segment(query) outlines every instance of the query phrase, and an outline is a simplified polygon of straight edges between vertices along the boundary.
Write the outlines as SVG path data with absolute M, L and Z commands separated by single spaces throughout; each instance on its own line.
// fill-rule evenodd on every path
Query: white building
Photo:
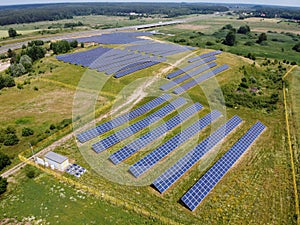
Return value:
M 65 171 L 65 170 L 68 166 L 69 165 L 69 161 L 67 157 L 61 155 L 51 151 L 47 153 L 46 153 L 44 157 L 45 161 L 45 163 L 48 163 L 51 167 L 51 165 L 56 169 L 60 171 Z

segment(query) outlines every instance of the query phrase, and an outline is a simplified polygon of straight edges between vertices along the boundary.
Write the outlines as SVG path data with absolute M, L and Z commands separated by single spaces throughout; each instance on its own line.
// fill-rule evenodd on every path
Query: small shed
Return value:
M 47 153 L 46 153 L 44 157 L 46 163 L 47 162 L 51 167 L 51 165 L 56 169 L 60 171 L 65 171 L 69 164 L 69 160 L 68 158 L 64 156 L 51 151 Z

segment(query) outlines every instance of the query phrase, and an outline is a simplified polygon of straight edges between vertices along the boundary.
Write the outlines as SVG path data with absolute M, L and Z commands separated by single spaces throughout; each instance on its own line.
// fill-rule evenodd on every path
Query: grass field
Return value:
M 175 220 L 184 224 L 217 224 L 221 223 L 232 224 L 240 223 L 243 217 L 243 224 L 264 224 L 268 223 L 281 224 L 294 224 L 294 205 L 292 199 L 292 190 L 289 163 L 289 156 L 284 138 L 285 127 L 281 125 L 284 121 L 282 114 L 282 107 L 279 103 L 278 110 L 268 113 L 258 110 L 249 109 L 242 107 L 235 109 L 226 109 L 227 119 L 236 114 L 242 117 L 245 122 L 215 153 L 212 157 L 206 157 L 183 179 L 179 182 L 165 194 L 161 196 L 148 186 L 136 187 L 117 184 L 110 179 L 107 171 L 103 172 L 105 166 L 114 171 L 112 165 L 101 160 L 101 155 L 95 155 L 90 149 L 90 144 L 85 145 L 82 150 L 88 158 L 98 165 L 95 169 L 101 176 L 91 173 L 80 178 L 83 183 L 104 191 L 120 198 L 134 203 L 144 208 Z M 195 212 L 191 213 L 178 203 L 179 199 L 185 192 L 222 154 L 258 119 L 267 125 L 268 129 L 258 141 L 240 161 L 238 165 L 232 169 Z M 216 77 L 216 81 L 209 80 L 201 85 L 202 90 L 197 87 L 190 90 L 186 96 L 191 97 L 193 101 L 199 101 L 207 108 L 215 106 L 209 104 L 204 94 L 214 89 L 215 82 L 222 86 L 227 83 L 237 82 L 242 76 L 238 69 L 242 65 L 247 64 L 248 60 L 224 52 L 218 59 L 219 64 L 226 63 L 230 64 L 231 69 Z M 78 163 L 90 168 L 80 154 L 74 141 L 70 141 L 56 151 L 76 159 Z M 178 157 L 193 147 L 192 143 L 197 143 L 209 134 L 216 125 L 207 129 L 188 143 L 180 147 L 174 154 Z M 126 162 L 130 164 L 142 157 L 159 143 L 170 138 L 173 134 L 169 134 L 154 145 L 147 147 L 146 150 Z M 169 167 L 161 163 L 159 167 L 155 167 L 154 171 L 158 173 Z M 116 151 L 127 142 L 113 147 L 110 152 Z M 129 80 L 140 77 L 139 73 L 130 76 Z M 154 84 L 149 90 L 157 89 L 158 84 Z M 132 179 L 129 174 L 125 174 L 126 179 Z M 199 115 L 204 115 L 207 109 Z M 139 132 L 136 137 L 145 132 Z M 159 85 L 165 81 L 158 81 Z M 122 179 L 116 175 L 115 179 Z M 154 174 L 150 172 L 149 177 Z
M 115 206 L 113 206 L 97 198 L 58 181 L 52 177 L 43 173 L 33 179 L 26 179 L 23 171 L 19 176 L 18 181 L 19 183 L 11 183 L 9 186 L 9 192 L 0 199 L 0 224 L 10 224 L 3 221 L 6 219 L 10 219 L 10 221 L 21 221 L 39 224 L 105 224 L 148 224 L 153 222 L 153 220 L 125 210 L 125 209 Z
M 172 27 L 160 28 L 160 31 L 164 33 L 170 33 L 176 35 L 173 37 L 167 37 L 163 36 L 162 38 L 167 40 L 186 45 L 197 46 L 203 48 L 221 49 L 227 52 L 243 56 L 247 56 L 249 53 L 253 54 L 257 57 L 264 58 L 271 58 L 279 60 L 286 60 L 290 62 L 296 62 L 300 64 L 298 53 L 292 50 L 293 46 L 300 41 L 300 34 L 296 32 L 300 29 L 298 23 L 288 23 L 278 19 L 269 19 L 249 18 L 244 20 L 240 20 L 234 17 L 227 17 L 218 17 L 210 18 L 210 20 L 203 19 L 192 22 L 186 25 L 179 25 Z M 236 34 L 236 44 L 232 47 L 222 44 L 222 42 L 225 38 L 229 30 L 220 30 L 227 24 L 231 24 L 236 29 L 243 25 L 248 25 L 252 32 L 248 35 Z M 263 32 L 267 33 L 268 40 L 262 45 L 256 43 L 258 35 Z
M 124 201 L 129 202 L 146 211 L 169 218 L 183 224 L 296 224 L 289 152 L 287 148 L 283 103 L 282 92 L 278 92 L 280 99 L 274 110 L 269 111 L 245 107 L 225 108 L 212 100 L 211 95 L 215 89 L 225 85 L 239 83 L 243 75 L 241 66 L 251 66 L 264 69 L 277 70 L 278 64 L 271 63 L 264 67 L 259 64 L 265 60 L 261 57 L 254 66 L 252 60 L 224 51 L 217 59 L 218 66 L 227 62 L 230 69 L 181 95 L 191 102 L 200 102 L 206 108 L 197 115 L 201 117 L 213 109 L 220 109 L 225 116 L 223 120 L 219 120 L 178 148 L 169 158 L 150 170 L 148 174 L 137 180 L 126 172 L 126 168 L 194 121 L 195 117 L 148 146 L 138 154 L 126 161 L 127 165 L 115 167 L 107 159 L 108 153 L 112 153 L 149 130 L 148 128 L 139 132 L 126 141 L 116 145 L 103 154 L 95 154 L 91 149 L 91 145 L 96 139 L 79 148 L 73 138 L 54 150 L 68 157 L 88 169 L 87 173 L 76 181 Z M 97 91 L 103 83 L 102 91 L 95 105 L 97 109 L 117 98 L 117 106 L 128 101 L 129 96 L 134 95 L 137 88 L 152 80 L 156 81 L 146 89 L 147 97 L 131 107 L 137 107 L 164 92 L 158 91 L 159 86 L 165 82 L 163 70 L 185 56 L 183 54 L 172 57 L 164 64 L 157 65 L 145 71 L 141 71 L 119 79 L 107 78 L 104 74 L 57 61 L 54 57 L 47 57 L 35 65 L 31 83 L 20 90 L 16 88 L 1 90 L 0 99 L 3 103 L 1 125 L 18 124 L 29 126 L 47 128 L 52 123 L 56 123 L 72 115 L 72 102 L 76 87 L 87 88 L 91 91 Z M 18 221 L 25 217 L 34 216 L 47 222 L 63 223 L 72 217 L 82 223 L 86 223 L 78 211 L 69 210 L 77 207 L 85 209 L 84 213 L 89 220 L 99 224 L 98 219 L 102 217 L 106 219 L 105 224 L 137 224 L 141 223 L 160 224 L 160 221 L 150 221 L 134 214 L 126 212 L 85 194 L 79 194 L 86 199 L 74 197 L 77 192 L 46 175 L 42 174 L 34 180 L 28 180 L 22 185 L 10 185 L 10 192 L 1 200 L 0 215 L 7 218 L 17 217 Z M 194 212 L 190 212 L 178 202 L 181 197 L 258 119 L 267 126 L 267 130 L 221 181 Z M 175 161 L 206 137 L 222 123 L 234 115 L 239 115 L 245 122 L 209 155 L 205 156 L 188 174 L 162 195 L 149 186 L 151 179 L 165 170 Z M 217 30 L 228 22 L 236 26 L 245 21 L 228 18 L 221 18 L 213 21 Z M 294 101 L 298 101 L 298 76 L 296 76 L 291 92 Z M 31 202 L 35 195 L 35 204 L 31 214 L 23 205 Z M 252 24 L 269 23 L 264 25 L 266 29 L 271 29 L 271 21 L 258 21 L 253 19 Z M 65 199 L 56 197 L 62 194 L 68 199 L 62 211 L 57 206 Z M 259 51 L 267 51 L 269 58 L 276 54 L 266 47 Z M 278 38 L 286 38 L 285 42 L 290 40 L 286 34 L 273 34 Z M 208 26 L 209 21 L 203 21 L 193 24 L 197 26 Z M 161 29 L 167 32 L 175 32 L 174 26 Z M 202 48 L 194 52 L 200 54 L 210 50 Z M 182 30 L 182 35 L 191 35 L 193 31 Z M 175 112 L 163 118 L 165 121 L 179 112 Z M 22 148 L 10 148 L 10 152 L 19 152 Z M 295 114 L 298 122 L 298 102 L 295 109 Z M 23 202 L 13 203 L 25 195 Z M 163 122 L 151 125 L 151 130 Z M 33 91 L 33 86 L 38 86 L 39 91 Z M 39 190 L 39 194 L 34 195 L 33 189 Z M 241 49 L 243 54 L 251 49 Z M 100 137 L 105 137 L 113 132 L 108 132 Z M 282 27 L 292 25 L 278 23 Z M 144 117 L 144 115 L 134 120 L 130 124 Z M 30 115 L 24 115 L 23 111 L 28 111 Z M 121 130 L 126 124 L 113 131 Z M 44 201 L 49 205 L 45 210 Z M 17 82 L 23 82 L 22 78 L 18 78 Z M 256 52 L 258 45 L 251 51 Z M 288 59 L 296 56 L 289 54 Z M 6 115 L 9 122 L 4 122 Z M 25 149 L 26 140 L 22 141 Z M 288 63 L 282 66 L 289 68 Z M 272 24 L 278 24 L 276 19 Z M 277 44 L 267 42 L 272 46 Z M 76 179 L 66 174 L 68 178 Z M 110 218 L 107 213 L 113 213 Z M 64 213 L 72 215 L 67 217 Z M 34 105 L 34 110 L 29 111 Z M 121 114 L 121 109 L 116 114 Z M 65 191 L 60 191 L 62 186 Z M 190 25 L 189 29 L 195 29 Z M 118 211 L 115 215 L 112 211 Z M 245 40 L 240 37 L 239 41 Z
M 300 146 L 300 130 L 299 132 L 300 126 L 300 100 L 299 102 L 300 92 L 299 86 L 300 78 L 300 68 L 296 67 L 287 78 L 289 86 L 288 87 L 288 100 L 288 105 L 291 135 L 291 139 L 294 157 L 295 169 L 297 174 L 299 174 L 300 156 L 299 152 Z M 298 186 L 298 196 L 300 192 L 299 184 L 300 180 L 299 181 L 299 176 L 296 176 L 296 178 Z
M 17 135 L 21 141 L 17 145 L 11 146 L 7 146 L 1 145 L 0 151 L 9 155 L 13 160 L 17 160 L 15 157 L 21 152 L 28 148 L 29 143 L 35 144 L 57 131 L 57 129 L 53 130 L 49 129 L 52 123 L 57 127 L 62 125 L 63 120 L 72 120 L 73 101 L 79 79 L 85 73 L 85 69 L 69 65 L 64 65 L 52 57 L 44 59 L 34 65 L 35 73 L 30 76 L 24 76 L 16 79 L 16 82 L 23 87 L 20 89 L 16 87 L 1 90 L 0 100 L 2 103 L 0 107 L 0 127 L 4 128 L 8 126 L 13 126 L 17 131 Z M 21 129 L 28 126 L 34 130 L 34 135 L 27 137 L 21 137 Z M 101 95 L 97 97 L 96 107 L 100 107 L 106 104 L 107 99 L 107 95 Z M 96 87 L 98 80 L 92 80 L 91 83 Z M 30 84 L 23 85 L 25 81 L 30 81 Z M 108 96 L 109 99 L 114 99 L 114 96 Z M 86 76 L 93 78 L 93 74 Z M 42 78 L 47 77 L 47 79 Z

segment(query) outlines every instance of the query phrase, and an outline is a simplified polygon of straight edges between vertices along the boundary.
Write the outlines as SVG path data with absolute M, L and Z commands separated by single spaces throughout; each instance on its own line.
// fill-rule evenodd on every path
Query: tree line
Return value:
M 192 14 L 205 14 L 228 11 L 229 9 L 224 6 L 219 6 L 210 4 L 192 3 L 189 4 L 185 3 L 65 3 L 61 4 L 54 4 L 34 5 L 20 6 L 0 7 L 0 25 L 4 25 L 25 23 L 41 21 L 51 21 L 63 19 L 71 19 L 75 16 L 96 15 L 119 16 L 128 16 L 132 12 L 149 15 L 150 14 L 159 14 L 168 17 L 173 17 Z

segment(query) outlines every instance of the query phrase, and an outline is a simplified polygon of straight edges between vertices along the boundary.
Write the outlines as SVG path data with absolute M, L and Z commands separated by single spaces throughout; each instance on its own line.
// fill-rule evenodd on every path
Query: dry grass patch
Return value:
M 201 31 L 201 30 L 210 28 L 212 26 L 206 25 L 201 25 L 185 24 L 178 24 L 180 25 L 176 25 L 175 28 L 180 29 L 186 29 L 190 30 Z

